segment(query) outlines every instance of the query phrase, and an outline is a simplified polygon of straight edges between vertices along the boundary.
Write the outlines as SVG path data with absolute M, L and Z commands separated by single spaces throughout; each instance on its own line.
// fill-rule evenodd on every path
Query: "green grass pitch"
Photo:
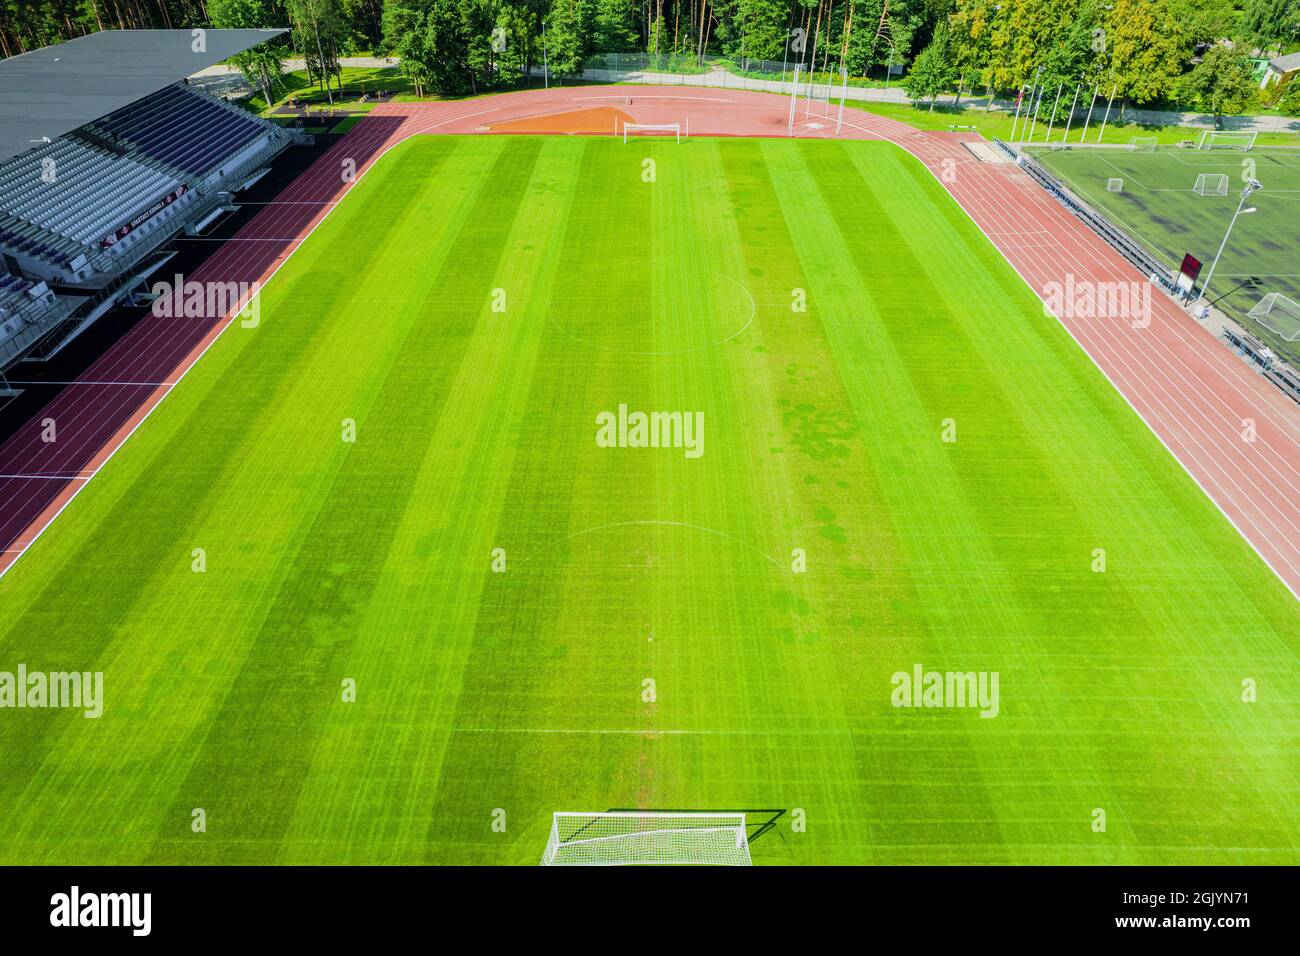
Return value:
M 0 584 L 0 669 L 103 671 L 106 709 L 98 720 L 61 710 L 0 710 L 0 863 L 537 863 L 555 810 L 674 809 L 786 811 L 752 846 L 756 863 L 1300 863 L 1296 758 L 1300 738 L 1299 610 L 1290 596 L 922 165 L 889 144 L 726 139 L 622 144 L 609 138 L 416 137 L 380 160 L 267 287 L 258 328 L 231 328 Z M 928 670 L 999 672 L 999 713 L 893 707 L 891 676 L 919 664 Z M 618 409 L 704 413 L 704 449 L 597 447 L 596 415 Z
M 1175 269 L 1188 251 L 1204 263 L 1201 279 L 1205 279 L 1237 206 L 1245 176 L 1257 179 L 1265 187 L 1249 200 L 1257 212 L 1239 218 L 1213 278 L 1208 297 L 1294 364 L 1300 364 L 1300 342 L 1285 340 L 1246 316 L 1266 293 L 1279 292 L 1300 303 L 1300 227 L 1300 150 L 1278 148 L 1195 150 L 1167 146 L 1152 152 L 1105 149 L 1034 149 L 1032 154 L 1087 202 L 1106 214 Z M 1200 173 L 1227 175 L 1227 196 L 1201 196 L 1192 190 Z M 1107 192 L 1109 178 L 1123 179 L 1122 192 Z

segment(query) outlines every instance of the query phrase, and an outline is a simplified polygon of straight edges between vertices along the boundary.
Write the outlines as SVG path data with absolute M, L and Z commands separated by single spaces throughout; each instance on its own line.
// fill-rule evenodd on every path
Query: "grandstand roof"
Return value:
M 0 88 L 6 93 L 0 100 L 0 159 L 28 150 L 47 138 L 51 140 L 286 31 L 285 29 L 207 29 L 203 53 L 193 51 L 194 39 L 189 29 L 104 31 L 0 60 Z

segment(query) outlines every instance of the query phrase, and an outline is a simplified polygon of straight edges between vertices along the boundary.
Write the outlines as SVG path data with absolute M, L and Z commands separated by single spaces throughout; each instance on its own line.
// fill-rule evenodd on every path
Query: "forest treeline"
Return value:
M 1014 93 L 1027 84 L 1099 87 L 1137 105 L 1174 103 L 1223 115 L 1269 105 L 1300 114 L 1300 80 L 1260 91 L 1251 58 L 1300 48 L 1300 0 L 0 0 L 0 54 L 7 56 L 100 29 L 291 26 L 286 42 L 246 54 L 239 64 L 259 83 L 275 77 L 282 56 L 301 56 L 319 83 L 339 75 L 338 58 L 363 52 L 397 56 L 417 91 L 453 95 L 516 85 L 545 62 L 553 75 L 575 76 L 594 54 L 648 53 L 671 67 L 722 57 L 743 68 L 752 61 L 777 61 L 858 78 L 882 77 L 890 65 L 905 67 L 903 81 L 912 97 L 923 100 L 957 89 L 978 93 Z

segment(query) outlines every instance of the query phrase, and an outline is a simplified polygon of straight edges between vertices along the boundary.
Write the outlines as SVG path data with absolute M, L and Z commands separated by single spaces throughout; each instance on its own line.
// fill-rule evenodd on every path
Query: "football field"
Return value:
M 1276 292 L 1300 303 L 1300 151 L 1292 148 L 1221 149 L 1205 150 L 1165 147 L 1151 151 L 1106 149 L 1034 149 L 1032 155 L 1080 196 L 1156 254 L 1174 270 L 1188 252 L 1204 263 L 1200 280 L 1205 280 L 1237 207 L 1245 180 L 1254 179 L 1263 185 L 1246 206 L 1256 212 L 1238 217 L 1213 278 L 1208 298 L 1294 364 L 1300 364 L 1300 341 L 1293 340 L 1293 320 L 1271 328 L 1248 316 L 1266 294 Z M 1225 195 L 1199 194 L 1193 190 L 1200 175 L 1216 178 Z M 1118 191 L 1108 191 L 1108 183 L 1115 178 L 1123 183 Z
M 695 138 L 684 141 L 492 136 L 416 136 L 393 149 L 364 176 L 263 290 L 256 327 L 233 325 L 0 582 L 0 670 L 103 672 L 103 715 L 36 707 L 4 712 L 0 732 L 0 863 L 537 863 L 555 811 L 623 809 L 747 811 L 755 863 L 1300 863 L 1300 606 L 921 163 L 889 143 Z M 967 673 L 992 694 L 979 702 L 901 696 L 896 675 Z

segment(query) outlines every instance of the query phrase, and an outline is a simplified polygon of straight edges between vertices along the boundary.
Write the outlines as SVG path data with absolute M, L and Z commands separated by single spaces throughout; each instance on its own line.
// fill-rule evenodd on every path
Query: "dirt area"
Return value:
M 623 124 L 635 121 L 632 116 L 614 107 L 602 106 L 554 113 L 549 113 L 509 120 L 484 126 L 484 130 L 502 133 L 587 134 L 614 134 L 622 129 Z

